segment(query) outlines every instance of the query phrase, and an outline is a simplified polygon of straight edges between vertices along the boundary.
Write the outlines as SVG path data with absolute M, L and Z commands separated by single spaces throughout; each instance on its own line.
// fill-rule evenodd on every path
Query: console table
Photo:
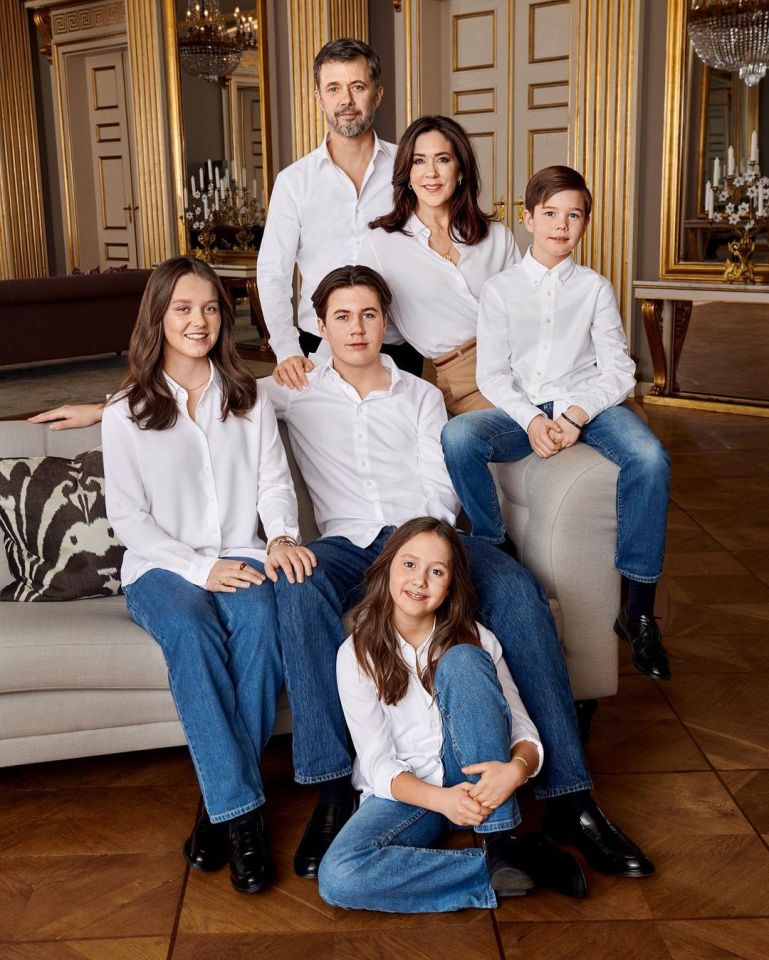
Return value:
M 241 352 L 246 351 L 257 354 L 259 359 L 274 362 L 275 358 L 273 353 L 268 344 L 269 335 L 264 318 L 257 289 L 254 258 L 253 262 L 220 262 L 214 261 L 209 264 L 220 278 L 228 293 L 232 297 L 234 289 L 245 290 L 249 301 L 252 322 L 265 342 L 257 345 L 249 344 L 240 346 Z
M 669 280 L 633 281 L 634 299 L 641 301 L 642 316 L 654 369 L 654 382 L 644 402 L 697 407 L 716 411 L 745 413 L 769 417 L 769 403 L 765 404 L 761 401 L 696 394 L 679 395 L 676 382 L 676 371 L 688 330 L 693 303 L 752 303 L 765 304 L 767 308 L 767 330 L 769 334 L 769 287 L 760 285 L 733 285 Z

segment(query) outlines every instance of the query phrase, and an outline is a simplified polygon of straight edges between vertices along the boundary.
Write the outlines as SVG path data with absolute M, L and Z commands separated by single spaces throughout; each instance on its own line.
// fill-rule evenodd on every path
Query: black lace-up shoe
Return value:
M 275 865 L 269 853 L 266 833 L 261 814 L 258 810 L 228 822 L 231 851 L 230 863 L 231 881 L 237 891 L 247 893 L 255 893 L 267 887 L 274 879 Z
M 183 854 L 186 861 L 193 868 L 211 872 L 221 869 L 230 859 L 229 827 L 227 822 L 212 824 L 204 807 L 191 834 L 187 839 L 183 848 Z
M 320 863 L 332 842 L 354 811 L 355 803 L 342 805 L 334 803 L 319 802 L 316 806 L 297 849 L 294 859 L 294 868 L 297 875 L 305 879 L 317 879 Z
M 632 650 L 632 661 L 637 670 L 656 679 L 667 680 L 672 677 L 666 652 L 662 644 L 661 634 L 654 618 L 643 615 L 637 620 L 628 619 L 623 607 L 620 612 L 614 625 L 614 630 L 617 635 L 630 643 Z

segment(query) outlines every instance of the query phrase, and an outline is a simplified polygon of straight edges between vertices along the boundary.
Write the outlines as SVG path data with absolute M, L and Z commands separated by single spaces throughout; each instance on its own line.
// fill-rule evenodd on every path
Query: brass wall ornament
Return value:
M 756 85 L 766 73 L 769 62 L 769 0 L 691 0 L 688 28 L 689 37 L 698 56 L 704 63 L 714 68 L 736 72 L 747 86 Z

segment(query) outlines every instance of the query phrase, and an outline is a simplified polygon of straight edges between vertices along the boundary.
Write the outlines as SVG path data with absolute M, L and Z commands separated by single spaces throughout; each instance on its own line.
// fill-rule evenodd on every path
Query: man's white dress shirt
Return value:
M 127 586 L 151 569 L 162 567 L 203 588 L 216 559 L 240 555 L 264 561 L 265 545 L 257 531 L 260 517 L 267 539 L 285 533 L 298 539 L 297 504 L 284 449 L 271 405 L 260 385 L 255 406 L 245 418 L 230 413 L 223 422 L 220 413 L 221 393 L 218 372 L 211 366 L 212 376 L 201 397 L 192 420 L 186 409 L 187 392 L 167 376 L 180 413 L 174 426 L 165 430 L 144 430 L 131 420 L 127 399 L 106 405 L 101 425 L 106 485 L 107 517 L 126 549 L 120 579 Z
M 371 795 L 392 800 L 391 783 L 401 772 L 408 772 L 433 785 L 442 786 L 444 773 L 441 758 L 443 739 L 441 715 L 439 709 L 420 681 L 417 671 L 425 668 L 431 634 L 417 650 L 399 636 L 400 650 L 410 674 L 407 692 L 403 699 L 393 706 L 379 701 L 374 681 L 359 668 L 351 636 L 341 645 L 337 658 L 337 684 L 345 716 L 357 754 L 353 766 L 353 786 L 362 793 L 362 801 Z M 511 747 L 523 740 L 532 741 L 538 749 L 539 763 L 531 775 L 539 772 L 543 759 L 543 749 L 537 730 L 528 715 L 503 657 L 501 647 L 494 634 L 478 623 L 481 644 L 493 659 L 502 690 L 512 715 Z
M 635 365 L 629 356 L 614 291 L 609 280 L 587 267 L 576 264 L 570 256 L 551 270 L 536 261 L 528 250 L 521 263 L 489 280 L 481 293 L 478 329 L 477 383 L 483 395 L 525 429 L 541 411 L 536 406 L 552 400 L 554 418 L 573 404 L 582 407 L 591 419 L 625 399 L 635 386 Z
M 504 224 L 493 222 L 485 239 L 474 245 L 454 242 L 460 258 L 456 266 L 429 247 L 430 229 L 414 214 L 406 226 L 407 233 L 398 232 L 388 233 L 380 228 L 370 230 L 361 249 L 360 262 L 373 267 L 384 276 L 393 293 L 391 319 L 406 341 L 424 356 L 435 359 L 476 336 L 480 293 L 487 280 L 520 261 L 521 257 L 511 233 Z
M 312 500 L 317 524 L 322 536 L 344 536 L 361 548 L 369 545 L 384 526 L 398 525 L 414 517 L 428 515 L 453 523 L 458 512 L 458 502 L 447 472 L 439 437 L 447 418 L 442 396 L 435 386 L 398 369 L 389 357 L 380 355 L 381 363 L 390 371 L 391 385 L 385 390 L 373 391 L 362 400 L 356 390 L 342 379 L 328 359 L 308 374 L 309 385 L 302 391 L 280 386 L 273 379 L 259 383 L 267 388 L 278 418 L 286 423 L 291 445 Z
M 358 194 L 352 181 L 332 160 L 325 137 L 318 148 L 280 172 L 273 187 L 256 269 L 259 296 L 270 336 L 269 341 L 279 363 L 291 356 L 301 355 L 298 332 L 294 325 L 292 304 L 294 265 L 298 266 L 301 277 L 301 295 L 298 310 L 299 328 L 318 336 L 318 325 L 311 298 L 320 280 L 335 268 L 358 263 L 362 240 L 369 231 L 368 222 L 393 209 L 392 178 L 396 146 L 375 137 L 374 151 Z M 403 339 L 389 326 L 385 342 L 400 343 Z M 318 357 L 329 357 L 328 346 L 324 343 L 318 352 Z

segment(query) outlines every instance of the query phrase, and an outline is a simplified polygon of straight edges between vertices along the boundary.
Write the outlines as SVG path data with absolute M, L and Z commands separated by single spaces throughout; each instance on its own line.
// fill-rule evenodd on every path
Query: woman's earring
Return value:
M 460 176 L 457 181 L 457 186 L 461 186 L 462 182 L 463 182 L 463 178 Z

